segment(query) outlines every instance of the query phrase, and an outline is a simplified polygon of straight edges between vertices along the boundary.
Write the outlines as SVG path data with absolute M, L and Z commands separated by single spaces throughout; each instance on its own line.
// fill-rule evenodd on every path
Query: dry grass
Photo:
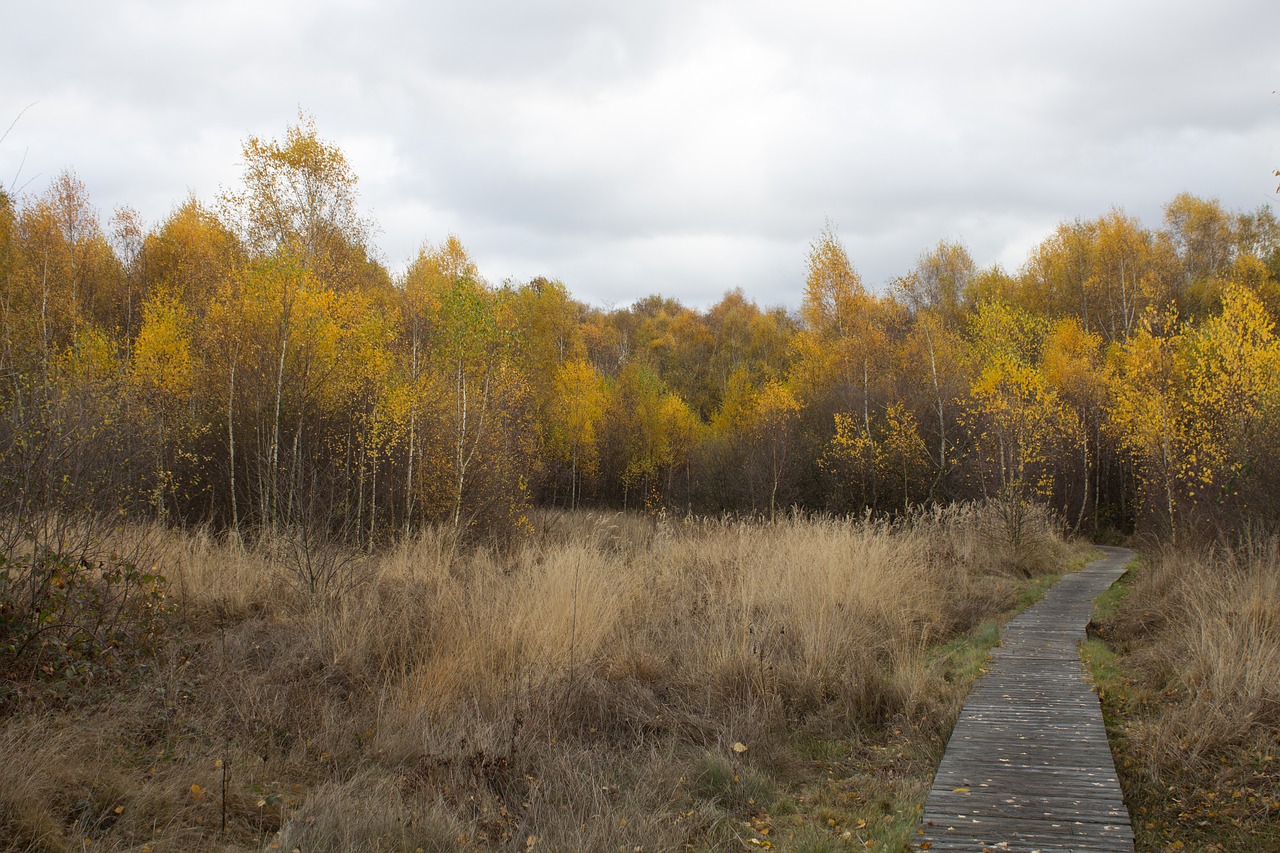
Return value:
M 1280 540 L 1273 537 L 1236 549 L 1164 550 L 1136 572 L 1126 596 L 1102 622 L 1104 636 L 1120 651 L 1106 702 L 1115 720 L 1127 798 L 1135 809 L 1142 843 L 1152 850 L 1180 840 L 1191 849 L 1274 850 L 1280 847 L 1280 648 Z
M 912 760 L 936 750 L 963 697 L 952 661 L 936 649 L 1016 604 L 1025 574 L 1059 566 L 1066 550 L 1043 526 L 1023 554 L 992 554 L 995 521 L 979 507 L 940 511 L 899 525 L 819 519 L 756 524 L 585 513 L 540 516 L 528 541 L 514 550 L 462 549 L 446 534 L 430 531 L 352 569 L 343 595 L 309 594 L 274 551 L 217 542 L 204 535 L 163 534 L 156 545 L 179 611 L 171 643 L 127 689 L 68 706 L 46 701 L 0 722 L 0 843 L 17 850 L 253 849 L 278 844 L 288 850 L 449 850 L 468 845 L 497 850 L 738 849 L 747 836 L 794 812 L 771 836 L 804 847 L 812 816 L 788 791 L 804 790 L 815 773 L 812 754 L 844 743 L 845 759 L 889 738 L 927 740 Z

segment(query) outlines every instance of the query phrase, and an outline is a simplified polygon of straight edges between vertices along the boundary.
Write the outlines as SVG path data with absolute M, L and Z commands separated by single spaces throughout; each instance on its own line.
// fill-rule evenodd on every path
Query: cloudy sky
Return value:
M 0 184 L 38 194 L 65 167 L 77 171 L 104 216 L 127 204 L 156 224 L 190 191 L 206 201 L 239 180 L 241 142 L 250 134 L 280 138 L 300 108 L 315 117 L 320 135 L 342 147 L 361 179 L 361 203 L 380 228 L 376 245 L 389 268 L 400 271 L 422 243 L 457 233 L 491 281 L 547 275 L 594 304 L 620 305 L 655 291 L 703 307 L 734 286 L 764 304 L 799 304 L 807 245 L 830 218 L 867 283 L 877 286 L 910 269 L 920 253 L 944 239 L 964 241 L 978 262 L 1018 268 L 1028 250 L 1062 220 L 1100 215 L 1114 204 L 1156 226 L 1163 203 L 1182 190 L 1221 199 L 1230 209 L 1252 209 L 1273 201 L 1280 156 L 1280 3 L 1270 0 L 1123 2 L 732 2 L 469 0 L 462 2 L 345 2 L 341 0 L 158 2 L 5 2 L 0 10 L 0 130 L 22 114 L 0 146 Z

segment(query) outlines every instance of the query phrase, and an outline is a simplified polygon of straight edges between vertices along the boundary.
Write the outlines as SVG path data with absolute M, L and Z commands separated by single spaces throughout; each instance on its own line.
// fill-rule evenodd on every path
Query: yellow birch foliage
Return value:
M 834 482 L 842 503 L 851 504 L 853 495 L 859 495 L 859 506 L 866 506 L 870 485 L 868 481 L 873 474 L 878 449 L 871 436 L 864 427 L 861 417 L 848 412 L 837 412 L 834 416 L 835 433 L 829 441 L 818 461 L 820 467 Z
M 591 363 L 582 358 L 564 363 L 555 374 L 553 398 L 553 419 L 551 447 L 559 462 L 570 465 L 575 483 L 579 475 L 593 476 L 597 469 L 598 461 L 597 433 L 605 412 L 607 394 L 603 378 Z
M 918 481 L 927 468 L 929 458 L 925 443 L 920 434 L 915 417 L 902 402 L 895 402 L 886 407 L 884 421 L 884 434 L 877 447 L 880 466 L 889 481 L 901 484 L 903 506 L 906 510 L 911 502 L 913 481 Z
M 1258 470 L 1260 455 L 1275 450 L 1274 424 L 1280 411 L 1280 344 L 1274 335 L 1274 326 L 1254 292 L 1230 281 L 1222 287 L 1222 312 L 1199 323 L 1175 327 L 1172 317 L 1150 314 L 1141 330 L 1116 354 L 1118 376 L 1110 410 L 1110 425 L 1138 461 L 1148 498 L 1159 497 L 1159 506 L 1175 530 L 1184 511 L 1207 513 L 1210 518 L 1247 500 L 1255 479 L 1266 472 Z M 1175 331 L 1159 334 L 1171 326 Z
M 888 304 L 866 291 L 843 246 L 829 224 L 810 248 L 804 298 L 801 309 L 802 327 L 795 340 L 796 359 L 791 376 L 794 387 L 807 402 L 835 392 L 843 408 L 861 408 L 865 429 L 869 422 L 874 386 L 883 379 L 888 360 Z
M 143 306 L 143 321 L 132 348 L 132 370 L 135 382 L 173 401 L 186 401 L 193 391 L 194 369 L 191 347 L 191 320 L 184 306 L 178 299 L 162 292 L 153 295 Z
M 1116 377 L 1106 424 L 1138 462 L 1148 504 L 1160 505 L 1171 528 L 1176 528 L 1177 501 L 1175 487 L 1187 443 L 1181 433 L 1178 393 L 1180 382 L 1173 357 L 1178 342 L 1163 333 L 1164 328 L 1175 324 L 1175 317 L 1149 309 L 1142 319 L 1136 332 L 1112 355 Z
M 992 486 L 1002 499 L 1021 502 L 1033 496 L 1048 498 L 1051 491 L 1053 467 L 1064 443 L 1080 432 L 1074 416 L 1047 381 L 1038 365 L 1046 324 L 1031 315 L 1005 303 L 987 303 L 980 306 L 972 324 L 972 355 L 976 364 L 970 403 L 964 419 L 971 431 L 980 460 L 979 473 L 989 494 Z
M 1222 292 L 1222 314 L 1210 317 L 1183 336 L 1180 364 L 1185 394 L 1181 409 L 1186 439 L 1196 451 L 1190 455 L 1182 476 L 1204 487 L 1215 487 L 1219 499 L 1237 494 L 1243 479 L 1249 476 L 1253 456 L 1264 441 L 1264 429 L 1274 421 L 1280 401 L 1280 345 L 1274 336 L 1274 324 L 1255 295 L 1239 285 L 1227 284 Z

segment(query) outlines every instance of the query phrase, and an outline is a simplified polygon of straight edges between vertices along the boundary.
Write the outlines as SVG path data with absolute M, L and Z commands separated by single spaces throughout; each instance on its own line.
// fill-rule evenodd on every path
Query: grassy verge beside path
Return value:
M 1244 549 L 1164 550 L 1140 559 L 1097 604 L 1092 636 L 1083 652 L 1098 689 L 1121 783 L 1133 820 L 1139 851 L 1237 851 L 1267 853 L 1280 849 L 1280 542 L 1273 539 Z

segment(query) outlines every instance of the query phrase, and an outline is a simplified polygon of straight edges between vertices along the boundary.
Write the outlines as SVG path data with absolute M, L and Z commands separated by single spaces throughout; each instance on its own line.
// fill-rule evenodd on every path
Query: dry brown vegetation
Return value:
M 1280 539 L 1263 537 L 1234 548 L 1164 549 L 1138 567 L 1102 607 L 1099 629 L 1119 654 L 1115 656 L 1096 642 L 1090 651 L 1102 691 L 1126 796 L 1143 849 L 1238 850 L 1273 851 L 1280 848 Z
M 150 533 L 175 610 L 160 653 L 139 670 L 70 695 L 50 681 L 26 685 L 0 723 L 0 841 L 16 850 L 175 850 L 280 847 L 287 850 L 507 849 L 592 850 L 738 849 L 749 839 L 816 851 L 890 838 L 900 848 L 914 830 L 914 810 L 975 665 L 958 640 L 1017 604 L 1028 578 L 1059 567 L 1067 551 L 1043 523 L 1017 554 L 1000 547 L 996 515 L 973 506 L 932 512 L 909 523 L 793 519 L 770 524 L 578 513 L 541 516 L 528 542 L 505 550 L 460 547 L 445 534 L 426 533 L 378 556 L 336 555 L 341 572 L 326 595 L 300 583 L 290 548 L 253 549 L 196 534 Z M 860 766 L 868 783 L 850 791 Z

